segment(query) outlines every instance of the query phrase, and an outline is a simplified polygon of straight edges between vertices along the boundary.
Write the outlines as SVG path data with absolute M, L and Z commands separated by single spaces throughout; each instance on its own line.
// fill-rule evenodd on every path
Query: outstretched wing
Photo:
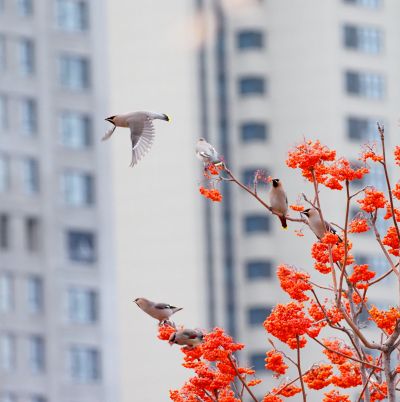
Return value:
M 154 141 L 155 133 L 153 124 L 151 119 L 147 116 L 143 114 L 138 116 L 132 117 L 132 119 L 128 120 L 128 124 L 131 131 L 132 152 L 132 156 L 131 167 L 138 163 L 143 156 L 148 152 L 152 145 Z

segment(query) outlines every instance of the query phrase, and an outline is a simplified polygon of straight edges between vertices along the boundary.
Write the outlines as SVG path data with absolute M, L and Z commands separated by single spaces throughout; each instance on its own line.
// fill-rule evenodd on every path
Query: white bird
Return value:
M 155 132 L 153 124 L 153 120 L 158 119 L 168 121 L 171 119 L 165 114 L 142 111 L 138 112 L 133 112 L 125 114 L 111 116 L 105 119 L 107 121 L 115 125 L 102 137 L 102 141 L 108 140 L 112 135 L 117 127 L 129 127 L 131 132 L 132 152 L 132 158 L 130 166 L 132 167 L 139 162 L 140 159 L 148 152 L 152 145 L 155 137 Z
M 314 208 L 310 209 L 310 208 L 301 212 L 301 214 L 305 215 L 308 219 L 309 226 L 318 239 L 320 239 L 324 236 L 326 232 L 332 232 L 330 233 L 336 234 L 336 230 L 326 221 L 324 221 L 325 224 L 325 228 L 321 221 L 321 219 L 318 210 Z M 340 236 L 339 239 L 341 241 Z
M 214 164 L 217 165 L 223 163 L 223 162 L 215 148 L 203 138 L 200 138 L 197 143 L 196 146 L 196 156 L 204 163 L 204 167 L 210 164 Z
M 176 307 L 169 304 L 163 303 L 156 303 L 144 298 L 136 298 L 134 301 L 138 306 L 141 309 L 146 313 L 152 317 L 158 320 L 160 325 L 164 322 L 169 320 L 170 317 L 175 313 L 183 309 L 182 308 Z
M 187 329 L 179 329 L 174 333 L 170 335 L 169 342 L 171 344 L 177 344 L 182 346 L 186 346 L 189 348 L 193 348 L 197 346 L 203 342 L 204 335 L 201 331 L 197 330 Z
M 274 212 L 282 214 L 278 216 L 284 229 L 288 229 L 287 228 L 286 216 L 288 211 L 288 203 L 287 196 L 283 188 L 282 183 L 279 179 L 272 179 L 272 185 L 271 189 L 269 193 L 269 198 L 270 206 Z

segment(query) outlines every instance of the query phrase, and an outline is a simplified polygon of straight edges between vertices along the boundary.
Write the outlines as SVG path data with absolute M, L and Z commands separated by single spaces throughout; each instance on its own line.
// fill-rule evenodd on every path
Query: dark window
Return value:
M 272 277 L 272 262 L 267 260 L 263 261 L 262 260 L 258 261 L 250 261 L 246 263 L 246 275 L 248 279 L 268 278 Z
M 257 371 L 265 369 L 265 362 L 266 354 L 264 353 L 254 353 L 249 356 L 250 363 L 250 367 Z
M 30 395 L 29 402 L 47 402 L 47 400 L 44 396 L 38 395 L 32 395 L 31 397 Z
M 17 3 L 17 8 L 19 15 L 24 17 L 29 16 L 33 14 L 33 0 L 18 0 Z
M 237 34 L 237 44 L 238 48 L 243 49 L 252 49 L 256 48 L 258 49 L 263 47 L 263 34 L 261 31 L 251 30 L 244 30 L 246 31 L 242 31 Z
M 88 383 L 97 381 L 100 377 L 100 353 L 97 349 L 85 347 L 72 347 L 69 352 L 70 364 L 70 374 L 73 379 L 78 382 L 84 383 Z
M 35 276 L 30 276 L 27 281 L 27 295 L 28 309 L 31 314 L 35 314 L 39 313 L 43 311 L 44 299 L 44 292 L 43 281 L 41 277 Z
M 241 78 L 239 81 L 239 86 L 240 94 L 244 95 L 257 94 L 261 95 L 265 93 L 266 89 L 265 81 L 264 78 L 260 77 L 244 77 L 246 78 Z
M 29 338 L 29 347 L 30 351 L 29 355 L 30 361 L 30 368 L 33 373 L 39 373 L 45 371 L 45 342 L 42 336 L 38 336 L 34 335 Z
M 348 94 L 360 96 L 367 98 L 374 99 L 383 99 L 385 92 L 385 81 L 383 76 L 378 74 L 372 73 L 365 73 L 350 71 L 346 71 L 346 90 Z
M 95 247 L 95 236 L 92 232 L 74 231 L 69 231 L 67 234 L 67 238 L 68 256 L 71 261 L 86 263 L 90 263 L 94 262 L 96 258 Z
M 8 249 L 10 246 L 10 238 L 9 217 L 6 215 L 2 214 L 1 216 L 0 214 L 0 248 L 3 249 Z
M 92 290 L 79 288 L 72 288 L 68 290 L 68 303 L 69 317 L 72 321 L 82 323 L 92 323 L 98 320 L 98 296 L 97 292 Z
M 40 245 L 40 232 L 39 234 L 40 227 L 38 218 L 32 217 L 26 218 L 25 225 L 26 247 L 27 250 L 31 252 L 35 252 L 39 251 Z
M 269 232 L 270 230 L 270 220 L 269 216 L 265 215 L 250 215 L 245 217 L 245 230 L 247 233 L 260 232 Z
M 266 124 L 264 123 L 248 122 L 250 123 L 246 123 L 242 124 L 241 129 L 240 127 L 242 141 L 246 142 L 255 141 L 259 140 L 262 141 L 266 140 L 268 135 L 268 128 Z
M 377 54 L 381 51 L 382 45 L 382 35 L 380 30 L 376 28 L 372 27 L 345 25 L 344 28 L 344 46 L 349 49 L 356 50 L 364 53 Z
M 375 121 L 369 119 L 363 118 L 349 117 L 347 120 L 347 127 L 348 137 L 353 140 L 373 140 L 377 135 L 377 126 Z
M 344 0 L 344 2 L 350 4 L 359 6 L 364 7 L 372 8 L 376 8 L 380 7 L 381 1 L 382 0 Z
M 272 308 L 268 307 L 253 307 L 248 309 L 248 323 L 251 325 L 258 325 L 263 323 L 272 310 Z

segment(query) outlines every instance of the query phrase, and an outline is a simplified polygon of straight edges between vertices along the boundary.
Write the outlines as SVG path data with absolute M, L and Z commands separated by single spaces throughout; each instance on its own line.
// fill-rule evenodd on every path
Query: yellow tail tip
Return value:
M 288 226 L 284 227 L 281 227 L 285 230 L 288 230 Z

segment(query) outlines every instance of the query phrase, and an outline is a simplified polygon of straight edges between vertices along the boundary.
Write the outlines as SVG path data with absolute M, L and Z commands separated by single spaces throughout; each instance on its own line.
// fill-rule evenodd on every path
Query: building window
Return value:
M 29 397 L 29 402 L 47 402 L 47 400 L 44 396 L 40 395 L 33 395 Z
M 39 219 L 35 217 L 29 217 L 25 219 L 25 242 L 26 250 L 32 253 L 39 251 L 40 247 L 40 226 Z
M 85 383 L 95 382 L 100 379 L 100 355 L 98 350 L 93 348 L 85 347 L 71 347 L 69 351 L 69 355 L 70 373 L 71 378 L 78 382 Z
M 33 99 L 26 98 L 28 99 L 22 99 L 20 103 L 20 120 L 21 130 L 24 135 L 30 136 L 36 134 L 37 130 L 37 108 L 36 101 Z
M 344 46 L 349 49 L 357 50 L 361 52 L 373 54 L 377 54 L 381 52 L 382 45 L 382 35 L 380 30 L 376 28 L 368 27 L 360 27 L 352 25 L 344 25 Z
M 87 206 L 93 204 L 94 200 L 93 187 L 94 187 L 93 178 L 91 175 L 80 172 L 72 171 L 68 171 L 63 173 L 62 178 L 62 186 L 63 198 L 65 203 L 70 206 Z
M 74 90 L 83 90 L 89 88 L 89 63 L 87 59 L 83 57 L 77 56 L 71 56 L 65 55 L 60 57 L 60 82 L 62 86 L 67 89 Z
M 45 371 L 45 342 L 42 336 L 32 335 L 29 339 L 29 367 L 33 373 L 41 373 Z
M 244 77 L 239 80 L 239 91 L 241 95 L 263 95 L 266 90 L 265 86 L 266 87 L 264 78 L 260 77 Z
M 371 141 L 377 138 L 377 125 L 375 120 L 370 119 L 366 118 L 350 117 L 347 120 L 347 128 L 348 138 L 352 140 L 359 141 Z
M 3 371 L 9 372 L 13 371 L 16 367 L 16 343 L 14 335 L 7 333 L 0 333 L 0 369 Z
M 270 231 L 270 220 L 269 216 L 261 214 L 253 214 L 255 215 L 250 215 L 245 217 L 245 230 L 247 233 L 268 232 Z
M 239 49 L 259 49 L 263 48 L 264 44 L 263 37 L 263 32 L 256 30 L 244 30 L 237 33 L 237 45 Z
M 0 35 L 0 71 L 5 71 L 7 66 L 6 44 L 6 40 L 5 35 L 1 34 Z
M 241 137 L 242 141 L 245 142 L 260 141 L 264 141 L 267 139 L 268 133 L 268 128 L 266 124 L 265 123 L 249 122 L 241 125 L 240 129 Z
M 257 260 L 255 261 L 250 261 L 246 263 L 246 277 L 251 280 L 255 279 L 266 278 L 271 278 L 272 276 L 272 262 L 268 260 Z
M 346 74 L 346 90 L 348 94 L 353 95 L 359 96 L 372 99 L 382 99 L 385 94 L 385 82 L 384 77 L 378 74 L 370 73 L 365 73 L 349 71 Z
M 97 292 L 92 290 L 79 288 L 72 288 L 68 290 L 68 311 L 69 319 L 74 322 L 83 323 L 93 323 L 97 321 L 98 317 L 98 296 Z
M 29 313 L 33 314 L 37 314 L 43 311 L 44 301 L 44 296 L 43 281 L 41 277 L 37 276 L 30 276 L 27 281 L 27 299 L 28 309 Z
M 34 54 L 34 44 L 32 40 L 24 38 L 25 39 L 20 39 L 18 46 L 19 60 L 19 70 L 22 75 L 27 76 L 32 75 L 34 72 L 35 59 Z
M 10 248 L 10 220 L 8 215 L 4 214 L 0 214 L 0 249 L 6 250 L 6 249 Z
M 2 273 L 0 276 L 0 312 L 6 313 L 11 312 L 14 308 L 14 280 L 11 274 L 6 273 Z
M 268 307 L 252 307 L 248 309 L 248 324 L 253 326 L 258 325 L 263 323 L 272 310 L 272 308 Z
M 90 144 L 91 136 L 91 121 L 89 117 L 81 113 L 73 112 L 63 112 L 60 117 L 60 123 L 61 143 L 65 146 L 70 148 L 79 149 L 87 148 Z
M 17 398 L 16 394 L 8 392 L 3 392 L 1 393 L 0 394 L 0 402 L 17 402 Z M 1 0 L 0 1 L 1 3 Z
M 263 353 L 254 353 L 249 356 L 250 363 L 250 367 L 255 370 L 258 371 L 265 370 L 265 360 L 266 356 L 265 352 Z
M 2 134 L 1 131 L 6 130 L 8 127 L 8 101 L 6 96 L 4 95 L 0 95 L 0 135 Z
M 17 7 L 18 13 L 19 15 L 24 17 L 29 16 L 33 14 L 33 0 L 17 0 Z
M 7 129 L 8 127 L 8 104 L 7 97 L 4 95 L 0 95 L 0 130 L 2 131 Z M 1 136 L 1 131 L 0 134 Z
M 22 160 L 22 169 L 23 189 L 24 193 L 30 195 L 37 194 L 39 191 L 39 168 L 38 161 L 33 158 L 27 157 Z
M 350 4 L 360 6 L 362 7 L 373 8 L 375 9 L 380 7 L 381 5 L 381 0 L 344 0 L 344 2 Z
M 9 158 L 7 155 L 0 153 L 0 192 L 7 192 L 10 186 L 10 167 Z
M 69 231 L 67 234 L 67 242 L 68 256 L 71 261 L 79 262 L 84 263 L 90 263 L 94 262 L 96 258 L 95 245 L 95 238 L 94 234 L 90 232 L 76 231 Z
M 86 1 L 72 0 L 57 0 L 56 9 L 57 7 L 57 23 L 59 27 L 64 30 L 73 32 L 78 31 L 84 31 L 88 29 L 89 24 L 88 5 Z

